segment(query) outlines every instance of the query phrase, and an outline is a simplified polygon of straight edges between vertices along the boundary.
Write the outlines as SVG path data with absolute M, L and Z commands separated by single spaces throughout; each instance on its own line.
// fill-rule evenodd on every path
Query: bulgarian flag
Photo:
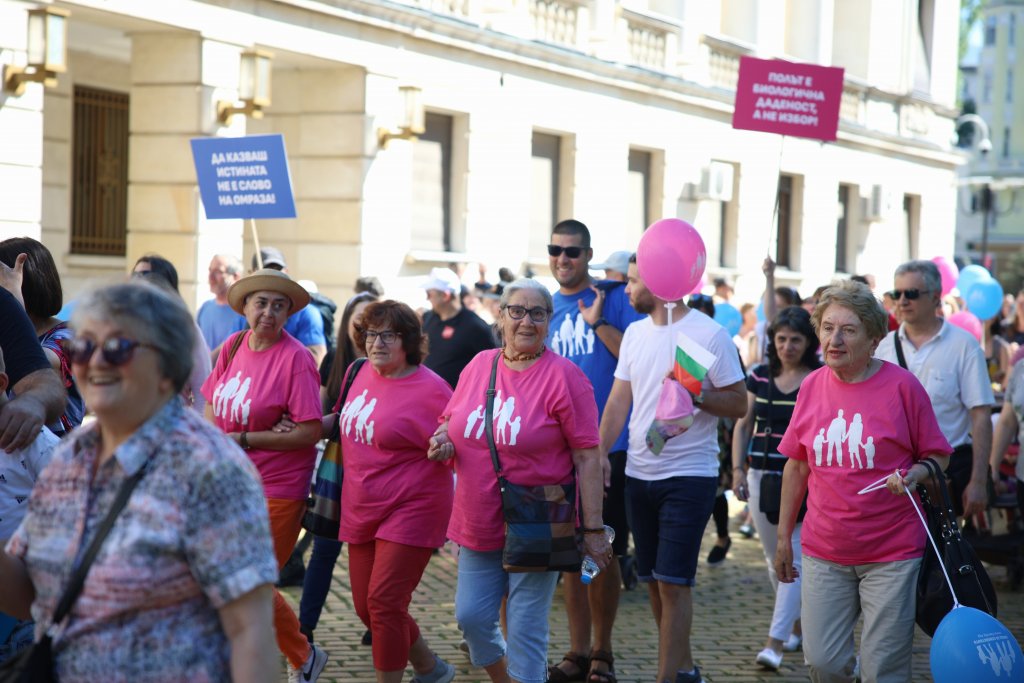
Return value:
M 683 333 L 677 333 L 674 359 L 673 374 L 676 380 L 692 394 L 699 395 L 702 390 L 702 382 L 716 359 L 716 356 Z

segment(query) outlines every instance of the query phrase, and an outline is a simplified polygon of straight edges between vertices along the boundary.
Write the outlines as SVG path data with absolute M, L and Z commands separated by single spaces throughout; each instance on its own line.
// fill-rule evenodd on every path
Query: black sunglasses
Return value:
M 506 305 L 504 308 L 512 319 L 517 320 L 523 319 L 528 315 L 533 322 L 538 323 L 544 323 L 548 318 L 550 313 L 547 309 L 540 307 L 536 307 L 528 309 L 526 307 L 517 305 Z
M 62 340 L 63 349 L 68 353 L 72 364 L 86 365 L 90 362 L 98 347 L 105 362 L 114 367 L 122 366 L 131 360 L 137 347 L 157 348 L 153 345 L 121 337 L 109 337 L 101 345 L 90 339 L 79 338 Z
M 558 245 L 550 244 L 547 247 L 548 254 L 552 257 L 559 257 L 564 252 L 568 258 L 573 259 L 579 258 L 584 252 L 585 248 L 577 246 L 562 247 Z
M 903 290 L 895 289 L 888 293 L 896 301 L 900 300 L 901 296 L 905 296 L 909 300 L 917 300 L 922 294 L 931 291 L 926 289 L 913 289 L 905 289 Z

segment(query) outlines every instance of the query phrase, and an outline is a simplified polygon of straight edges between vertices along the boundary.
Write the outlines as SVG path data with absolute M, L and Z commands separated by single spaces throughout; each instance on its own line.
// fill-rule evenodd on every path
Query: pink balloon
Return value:
M 982 338 L 982 324 L 978 318 L 972 313 L 968 311 L 961 311 L 952 315 L 948 318 L 948 322 L 970 333 L 980 342 Z
M 674 218 L 666 218 L 655 222 L 643 234 L 637 249 L 637 264 L 639 276 L 649 291 L 659 298 L 668 301 L 675 301 L 689 294 L 700 281 L 706 267 L 706 250 L 702 239 L 696 229 L 687 222 Z
M 695 294 L 701 293 L 703 289 L 706 285 L 706 277 L 702 274 L 698 282 L 688 294 L 690 295 Z
M 943 256 L 937 256 L 931 259 L 938 269 L 941 277 L 942 289 L 941 295 L 946 296 L 955 287 L 959 276 L 959 268 L 951 261 Z

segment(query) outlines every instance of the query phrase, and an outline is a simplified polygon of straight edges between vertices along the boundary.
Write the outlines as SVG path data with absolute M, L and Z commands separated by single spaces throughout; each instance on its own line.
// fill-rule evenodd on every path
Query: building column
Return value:
M 315 281 L 319 289 L 341 306 L 351 293 L 360 269 L 364 181 L 371 154 L 376 145 L 372 123 L 366 114 L 366 73 L 359 67 L 340 66 L 326 69 L 273 69 L 273 104 L 263 120 L 250 122 L 250 134 L 282 133 L 284 137 L 295 197 L 297 218 L 256 221 L 261 246 L 273 245 L 284 253 L 291 277 Z M 247 269 L 254 250 L 250 232 L 247 228 L 244 236 Z
M 126 254 L 129 267 L 143 254 L 155 253 L 171 261 L 178 270 L 181 294 L 191 309 L 210 296 L 206 284 L 206 268 L 214 253 L 241 254 L 242 220 L 207 220 L 200 200 L 190 143 L 190 138 L 214 135 L 220 126 L 215 114 L 217 99 L 233 99 L 237 91 L 240 47 L 203 39 L 199 34 L 177 33 L 132 33 L 130 134 L 127 247 Z M 244 130 L 245 120 L 237 116 L 232 126 Z

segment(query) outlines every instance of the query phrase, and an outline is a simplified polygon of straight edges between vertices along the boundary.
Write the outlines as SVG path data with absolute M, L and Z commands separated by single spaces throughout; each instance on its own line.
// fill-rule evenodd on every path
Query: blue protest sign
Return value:
M 274 218 L 295 218 L 296 213 L 283 137 L 278 134 L 227 138 L 194 138 L 191 142 L 198 183 L 207 219 L 243 218 L 263 219 Z

